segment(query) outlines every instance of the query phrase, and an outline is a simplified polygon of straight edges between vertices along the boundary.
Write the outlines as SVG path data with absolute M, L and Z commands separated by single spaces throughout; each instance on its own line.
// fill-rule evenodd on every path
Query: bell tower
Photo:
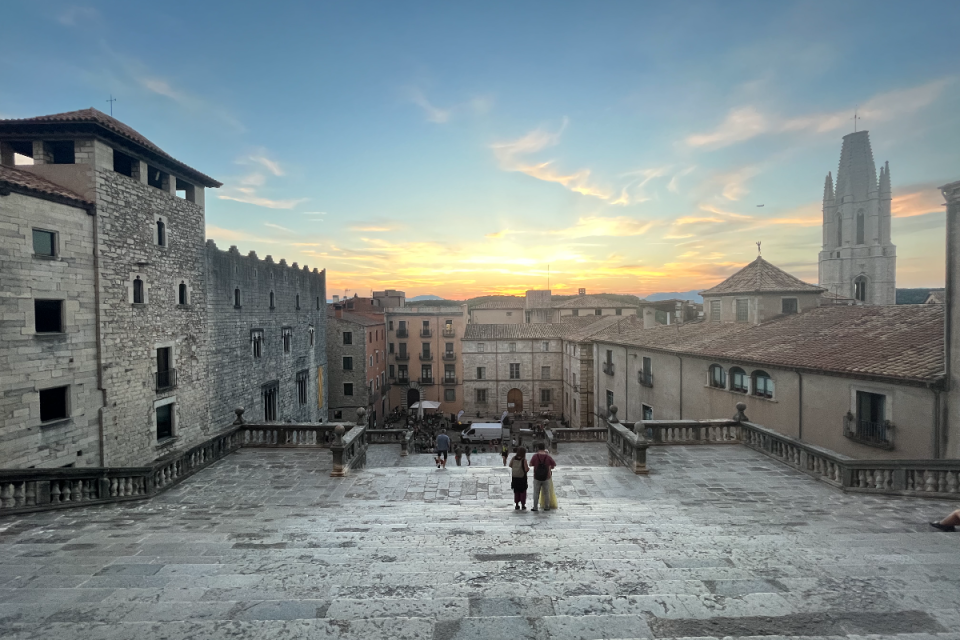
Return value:
M 830 172 L 826 177 L 823 199 L 823 229 L 822 250 L 819 255 L 819 282 L 829 293 L 854 299 L 864 304 L 892 305 L 896 303 L 896 249 L 891 240 L 891 188 L 888 162 L 881 167 L 878 180 L 868 132 L 860 131 L 844 136 L 835 186 Z

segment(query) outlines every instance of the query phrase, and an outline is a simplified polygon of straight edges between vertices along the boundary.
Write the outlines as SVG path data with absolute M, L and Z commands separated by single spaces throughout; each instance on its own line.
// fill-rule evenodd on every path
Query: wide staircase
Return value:
M 307 451 L 242 449 L 151 500 L 0 518 L 0 638 L 232 638 L 561 639 L 798 636 L 956 637 L 960 622 L 960 558 L 956 535 L 933 532 L 924 522 L 946 511 L 948 503 L 842 493 L 745 447 L 663 447 L 650 453 L 658 472 L 645 477 L 603 465 L 605 445 L 583 445 L 557 455 L 556 485 L 561 509 L 545 513 L 513 510 L 509 474 L 495 453 L 472 455 L 471 465 L 438 470 L 429 455 L 400 456 L 381 447 L 364 470 L 331 479 L 329 456 Z

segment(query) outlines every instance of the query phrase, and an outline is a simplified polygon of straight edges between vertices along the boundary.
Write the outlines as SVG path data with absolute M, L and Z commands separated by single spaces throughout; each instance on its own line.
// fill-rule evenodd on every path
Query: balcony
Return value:
M 610 375 L 614 375 L 615 367 L 613 362 L 604 362 L 602 366 L 602 370 L 604 374 Z
M 456 359 L 456 356 L 455 352 L 445 352 L 441 355 L 443 360 L 452 361 Z
M 177 368 L 167 370 L 155 373 L 155 388 L 157 392 L 163 391 L 176 388 L 177 384 Z
M 404 384 L 404 385 L 409 383 L 409 377 L 407 376 L 400 376 L 398 377 L 397 378 L 397 383 L 400 384 Z
M 400 328 L 396 330 L 396 337 L 399 338 L 406 338 L 410 335 L 409 334 L 408 330 L 405 328 Z
M 451 328 L 444 328 L 442 331 L 442 336 L 451 338 L 456 337 L 456 334 L 455 329 Z
M 402 352 L 395 355 L 396 360 L 401 361 L 407 361 L 411 358 L 410 357 L 409 353 L 406 353 Z
M 653 381 L 654 379 L 652 372 L 641 370 L 638 373 L 638 383 L 643 386 L 652 388 L 654 385 Z
M 443 380 L 443 384 L 446 385 L 456 385 L 457 383 L 457 378 L 454 376 L 444 376 Z
M 421 377 L 418 382 L 422 385 L 433 385 L 434 383 L 434 378 L 432 377 Z
M 428 338 L 432 337 L 433 333 L 431 329 L 427 328 L 421 329 L 420 336 L 420 337 L 424 338 Z
M 420 353 L 419 356 L 420 361 L 433 361 L 433 354 L 431 353 Z

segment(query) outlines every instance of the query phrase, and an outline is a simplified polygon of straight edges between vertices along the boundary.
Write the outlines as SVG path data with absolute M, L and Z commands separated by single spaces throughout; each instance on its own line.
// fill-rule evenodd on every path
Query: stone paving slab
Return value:
M 0 638 L 213 638 L 403 638 L 431 640 L 475 638 L 594 640 L 605 638 L 740 637 L 959 638 L 960 617 L 960 535 L 935 532 L 924 523 L 956 507 L 947 502 L 845 494 L 743 447 L 663 447 L 650 450 L 651 475 L 643 478 L 605 465 L 605 446 L 586 444 L 559 456 L 555 480 L 561 509 L 546 514 L 512 510 L 509 473 L 496 453 L 472 455 L 473 466 L 437 470 L 429 454 L 399 457 L 395 447 L 371 447 L 370 467 L 342 479 L 329 478 L 329 456 L 307 451 L 242 450 L 152 500 L 0 518 Z

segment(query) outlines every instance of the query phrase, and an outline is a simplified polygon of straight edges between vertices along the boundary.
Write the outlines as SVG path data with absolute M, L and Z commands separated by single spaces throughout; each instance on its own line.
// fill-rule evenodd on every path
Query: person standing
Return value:
M 471 445 L 467 443 L 466 451 L 465 451 L 467 463 L 468 463 L 468 466 L 471 466 Z
M 523 447 L 519 447 L 509 464 L 511 469 L 511 487 L 514 493 L 515 510 L 527 510 L 526 497 L 528 485 L 527 474 L 529 470 L 529 466 L 526 461 L 526 449 Z
M 507 464 L 509 453 L 509 449 L 507 444 L 504 440 L 501 443 L 501 453 L 503 464 L 503 466 L 507 466 Z
M 457 444 L 454 448 L 455 460 L 457 466 L 461 466 L 462 453 L 463 451 L 461 445 Z
M 537 443 L 537 453 L 533 455 L 530 461 L 530 466 L 534 471 L 533 496 L 533 505 L 531 511 L 537 512 L 541 493 L 542 491 L 547 498 L 546 504 L 549 505 L 550 485 L 552 474 L 552 470 L 557 466 L 552 457 L 546 452 L 544 442 Z M 549 506 L 544 506 L 544 511 L 549 511 Z
M 436 439 L 436 444 L 438 468 L 442 468 L 445 469 L 448 453 L 451 444 L 450 439 L 446 434 L 445 430 L 441 430 Z

